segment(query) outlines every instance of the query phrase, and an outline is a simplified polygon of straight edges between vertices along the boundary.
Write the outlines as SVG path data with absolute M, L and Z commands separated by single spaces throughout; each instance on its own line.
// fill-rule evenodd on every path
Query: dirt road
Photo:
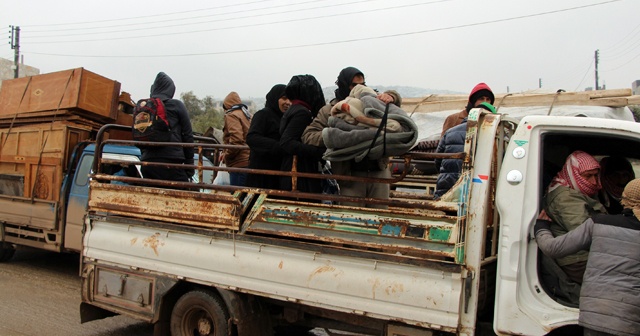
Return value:
M 24 336 L 59 335 L 78 336 L 101 335 L 107 336 L 152 335 L 154 330 L 151 325 L 129 318 L 121 316 L 80 324 L 79 307 L 81 301 L 78 268 L 79 255 L 75 254 L 59 254 L 27 249 L 17 251 L 13 259 L 6 263 L 0 263 L 0 336 Z
M 117 316 L 82 324 L 80 324 L 79 307 L 81 302 L 79 268 L 79 256 L 75 254 L 60 254 L 31 249 L 19 249 L 10 262 L 0 263 L 0 336 L 132 336 L 153 336 L 153 326 L 125 316 Z M 321 329 L 316 329 L 304 335 L 313 336 L 327 336 Z

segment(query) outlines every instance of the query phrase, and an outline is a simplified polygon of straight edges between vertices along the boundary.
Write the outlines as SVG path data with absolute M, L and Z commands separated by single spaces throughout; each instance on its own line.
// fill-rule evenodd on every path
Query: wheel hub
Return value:
M 198 331 L 199 335 L 209 335 L 211 334 L 212 326 L 211 321 L 205 318 L 200 318 L 198 321 Z

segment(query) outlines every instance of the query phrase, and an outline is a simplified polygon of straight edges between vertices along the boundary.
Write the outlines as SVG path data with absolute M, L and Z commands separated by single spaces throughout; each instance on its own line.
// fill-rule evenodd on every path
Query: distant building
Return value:
M 640 80 L 636 80 L 632 82 L 632 91 L 633 95 L 640 95 Z
M 0 87 L 3 80 L 12 79 L 14 78 L 15 71 L 12 67 L 14 63 L 13 60 L 3 59 L 5 58 L 0 58 Z M 20 63 L 19 68 L 19 77 L 23 77 L 32 76 L 40 74 L 40 69 L 23 64 L 25 63 Z

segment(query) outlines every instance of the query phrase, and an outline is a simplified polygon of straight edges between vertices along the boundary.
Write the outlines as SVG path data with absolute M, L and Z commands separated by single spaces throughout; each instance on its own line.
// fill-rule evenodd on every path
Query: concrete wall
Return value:
M 632 89 L 633 95 L 640 95 L 640 80 L 636 80 L 632 82 Z
M 3 80 L 12 79 L 14 78 L 14 70 L 12 69 L 13 61 L 8 59 L 0 58 L 0 88 Z M 40 74 L 40 70 L 34 67 L 28 66 L 29 65 L 20 64 L 19 69 L 19 77 L 33 76 Z

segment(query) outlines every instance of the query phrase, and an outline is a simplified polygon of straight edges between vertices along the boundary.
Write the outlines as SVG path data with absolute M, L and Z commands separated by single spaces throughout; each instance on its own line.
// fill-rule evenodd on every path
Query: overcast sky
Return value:
M 243 97 L 263 97 L 273 84 L 287 82 L 294 74 L 313 74 L 323 86 L 332 86 L 341 68 L 354 65 L 364 72 L 369 85 L 402 85 L 467 93 L 477 82 L 485 82 L 497 92 L 519 92 L 538 88 L 540 78 L 543 90 L 581 90 L 595 85 L 594 52 L 600 50 L 600 83 L 609 89 L 630 87 L 632 81 L 640 79 L 640 0 L 378 0 L 261 0 L 199 0 L 111 1 L 30 0 L 13 1 L 3 0 L 0 4 L 0 25 L 10 31 L 9 25 L 21 27 L 20 49 L 26 64 L 40 69 L 42 73 L 81 67 L 122 83 L 122 90 L 130 92 L 135 100 L 146 97 L 157 72 L 163 71 L 173 78 L 177 87 L 177 94 L 191 90 L 200 98 L 209 95 L 221 100 L 229 91 L 236 91 Z M 9 32 L 0 38 L 0 57 L 13 59 Z

